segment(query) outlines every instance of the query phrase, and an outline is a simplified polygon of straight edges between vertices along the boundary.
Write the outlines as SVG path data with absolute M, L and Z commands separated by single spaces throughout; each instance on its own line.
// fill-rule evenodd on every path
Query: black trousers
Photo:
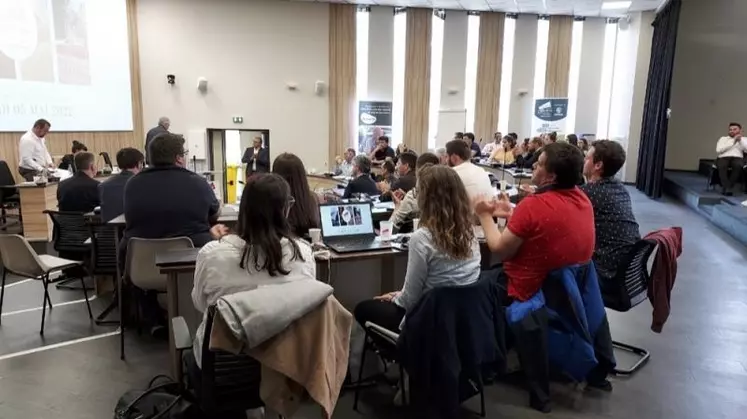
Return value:
M 369 321 L 396 333 L 400 333 L 400 324 L 405 315 L 405 309 L 392 302 L 373 300 L 368 300 L 360 303 L 354 308 L 354 316 L 357 322 L 363 327 L 365 327 L 365 323 Z
M 716 160 L 716 164 L 721 184 L 725 191 L 731 191 L 731 189 L 739 180 L 744 162 L 744 158 L 732 157 L 721 157 Z M 731 172 L 729 174 L 729 168 L 731 168 Z
M 19 167 L 18 169 L 19 173 L 24 179 L 25 181 L 29 181 L 29 182 L 33 181 L 33 177 L 37 175 L 38 172 L 36 170 L 24 168 L 25 167 Z

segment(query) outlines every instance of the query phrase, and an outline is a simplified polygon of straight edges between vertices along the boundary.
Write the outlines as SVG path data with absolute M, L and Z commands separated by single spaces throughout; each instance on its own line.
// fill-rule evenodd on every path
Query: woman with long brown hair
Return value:
M 315 194 L 310 190 L 304 165 L 300 158 L 291 153 L 281 153 L 274 161 L 272 167 L 272 173 L 278 174 L 289 184 L 291 193 L 295 200 L 295 204 L 291 207 L 288 217 L 288 221 L 294 234 L 299 237 L 306 237 L 310 228 L 319 228 L 320 224 L 319 220 L 318 201 Z
M 480 250 L 473 228 L 473 210 L 466 190 L 460 178 L 454 170 L 447 166 L 425 166 L 418 173 L 418 206 L 420 210 L 420 218 L 419 229 L 414 232 L 409 241 L 409 253 L 405 282 L 402 290 L 388 293 L 372 300 L 359 303 L 355 310 L 356 320 L 362 325 L 370 321 L 395 332 L 399 331 L 400 324 L 406 312 L 414 307 L 424 293 L 436 287 L 469 285 L 477 281 L 480 274 Z

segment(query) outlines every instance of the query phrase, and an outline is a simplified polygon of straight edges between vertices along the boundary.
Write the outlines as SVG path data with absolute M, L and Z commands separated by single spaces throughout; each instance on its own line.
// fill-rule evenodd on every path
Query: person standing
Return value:
M 33 181 L 33 177 L 41 173 L 43 170 L 53 168 L 53 162 L 51 156 L 46 147 L 45 137 L 51 127 L 50 122 L 44 119 L 39 119 L 34 124 L 31 130 L 27 131 L 21 138 L 19 142 L 19 174 L 27 181 Z
M 167 117 L 160 117 L 158 121 L 158 125 L 154 128 L 150 129 L 146 135 L 145 145 L 146 161 L 147 164 L 150 164 L 149 151 L 148 151 L 150 143 L 154 138 L 160 134 L 168 132 L 170 125 L 170 119 Z
M 253 148 L 247 148 L 242 158 L 242 163 L 247 164 L 246 171 L 246 180 L 255 173 L 266 173 L 270 171 L 269 152 L 267 149 L 262 147 L 262 138 L 258 136 L 253 139 Z
M 742 127 L 739 123 L 733 122 L 729 124 L 728 136 L 721 137 L 718 141 L 716 147 L 716 151 L 717 155 L 716 164 L 722 187 L 722 193 L 727 196 L 733 196 L 732 187 L 739 181 L 744 163 L 744 151 L 747 150 L 747 142 L 742 137 Z M 731 167 L 731 173 L 728 172 Z

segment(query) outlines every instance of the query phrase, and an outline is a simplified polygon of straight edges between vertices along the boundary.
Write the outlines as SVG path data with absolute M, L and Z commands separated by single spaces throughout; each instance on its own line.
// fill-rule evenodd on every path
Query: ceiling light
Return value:
M 611 2 L 606 2 L 602 4 L 602 10 L 624 9 L 627 9 L 631 7 L 632 1 L 615 1 Z

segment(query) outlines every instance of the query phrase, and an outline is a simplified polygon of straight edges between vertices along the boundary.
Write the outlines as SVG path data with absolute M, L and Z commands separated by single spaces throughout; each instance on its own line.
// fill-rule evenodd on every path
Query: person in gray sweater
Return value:
M 404 286 L 401 291 L 394 291 L 358 304 L 354 311 L 355 318 L 362 326 L 369 321 L 398 333 L 408 310 L 412 310 L 423 295 L 430 290 L 438 287 L 470 285 L 478 281 L 480 273 L 480 248 L 473 229 L 473 214 L 467 192 L 461 180 L 455 171 L 445 166 L 428 166 L 418 171 L 418 206 L 420 210 L 420 218 L 419 229 L 414 232 L 409 241 L 409 254 Z

